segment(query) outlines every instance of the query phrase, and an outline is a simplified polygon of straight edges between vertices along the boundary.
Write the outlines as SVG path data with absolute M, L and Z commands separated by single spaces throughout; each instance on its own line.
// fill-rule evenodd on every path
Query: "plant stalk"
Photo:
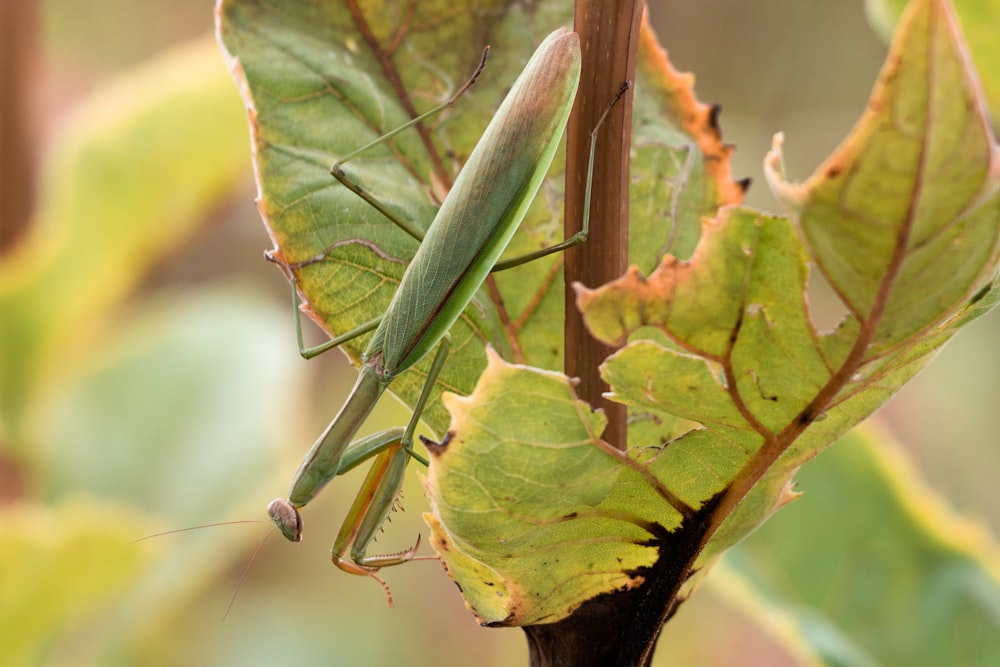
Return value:
M 581 379 L 576 393 L 595 408 L 602 408 L 609 421 L 602 438 L 623 451 L 627 445 L 627 407 L 607 401 L 602 394 L 609 389 L 599 375 L 599 366 L 615 349 L 596 340 L 589 334 L 577 309 L 573 282 L 595 287 L 622 276 L 628 265 L 629 177 L 629 150 L 631 142 L 632 94 L 622 97 L 600 130 L 596 143 L 588 241 L 565 252 L 565 374 Z M 580 35 L 582 51 L 582 79 L 568 127 L 566 158 L 565 238 L 582 229 L 592 129 L 627 80 L 634 82 L 638 55 L 638 38 L 644 4 L 638 0 L 576 0 L 575 29 Z M 525 627 L 531 665 L 539 667 L 605 665 L 617 663 L 623 637 L 630 635 L 631 625 L 644 596 L 641 591 L 629 591 L 590 601 L 560 623 Z
M 34 206 L 35 176 L 34 162 L 31 146 L 32 131 L 31 114 L 31 76 L 36 44 L 38 6 L 36 2 L 29 0 L 0 0 L 0 255 L 10 251 L 26 232 Z
M 603 409 L 609 421 L 603 438 L 623 451 L 627 443 L 625 406 L 607 401 L 602 395 L 609 388 L 599 376 L 599 365 L 616 349 L 594 339 L 587 330 L 577 307 L 572 283 L 579 282 L 589 287 L 595 287 L 622 276 L 628 265 L 628 218 L 629 150 L 631 136 L 632 94 L 625 94 L 601 128 L 596 143 L 588 241 L 565 252 L 565 374 L 580 379 L 577 393 L 594 407 Z M 566 154 L 565 234 L 567 238 L 581 229 L 585 202 L 591 132 L 626 80 L 634 81 L 638 51 L 638 39 L 643 3 L 637 0 L 576 0 L 575 29 L 580 35 L 582 51 L 582 71 L 580 87 L 569 123 Z

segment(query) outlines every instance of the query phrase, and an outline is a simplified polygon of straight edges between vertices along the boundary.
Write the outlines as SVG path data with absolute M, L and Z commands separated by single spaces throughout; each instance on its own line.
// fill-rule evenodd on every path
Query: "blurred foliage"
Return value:
M 339 403 L 354 375 L 335 359 L 301 363 L 295 352 L 285 282 L 258 258 L 267 241 L 252 207 L 245 116 L 214 44 L 206 40 L 132 67 L 178 39 L 206 33 L 211 22 L 203 2 L 46 1 L 46 72 L 38 97 L 56 104 L 93 85 L 98 89 L 68 115 L 45 109 L 64 129 L 48 139 L 45 178 L 32 237 L 17 254 L 0 259 L 0 415 L 0 457 L 15 476 L 1 478 L 20 498 L 0 508 L 0 650 L 10 665 L 243 664 L 303 663 L 432 665 L 520 664 L 526 655 L 519 631 L 478 629 L 436 563 L 417 563 L 388 572 L 398 608 L 389 611 L 376 584 L 333 571 L 325 554 L 350 495 L 350 482 L 330 491 L 310 510 L 314 538 L 298 548 L 268 543 L 224 622 L 221 618 L 263 526 L 219 528 L 127 544 L 157 531 L 221 520 L 262 516 L 267 499 L 282 492 L 304 448 Z M 724 102 L 727 139 L 740 143 L 736 175 L 754 174 L 773 130 L 815 141 L 786 152 L 790 172 L 813 163 L 838 140 L 861 107 L 882 53 L 852 3 L 745 3 L 733 0 L 654 4 L 654 19 L 663 18 L 662 38 L 681 67 L 698 72 L 702 98 Z M 802 498 L 734 551 L 739 557 L 665 628 L 657 664 L 768 665 L 815 664 L 789 632 L 788 609 L 809 620 L 805 602 L 829 614 L 822 593 L 794 584 L 803 598 L 788 608 L 789 590 L 773 573 L 752 589 L 736 574 L 780 557 L 791 572 L 808 574 L 794 547 L 819 548 L 859 527 L 848 509 L 834 515 L 852 526 L 828 531 L 822 513 L 800 521 L 791 512 L 831 509 L 822 489 L 874 475 L 866 489 L 884 485 L 911 505 L 927 491 L 913 491 L 907 466 L 835 447 L 802 473 Z M 977 324 L 891 404 L 885 415 L 935 485 L 998 528 L 1000 509 L 991 485 L 1000 461 L 995 403 L 1000 387 L 994 315 Z M 407 512 L 394 517 L 385 547 L 406 546 L 420 529 L 421 488 L 413 479 L 405 490 Z M 995 555 L 980 562 L 965 556 L 956 574 L 976 594 L 996 585 Z M 965 525 L 935 542 L 935 534 L 957 526 L 931 515 L 936 530 L 919 538 L 956 564 Z M 873 526 L 901 520 L 900 501 L 867 505 L 865 519 Z M 401 423 L 404 413 L 382 405 L 373 422 Z M 817 535 L 786 546 L 777 536 L 809 528 Z M 858 534 L 849 544 L 871 544 L 880 535 Z M 823 466 L 843 454 L 848 464 Z M 853 565 L 830 557 L 829 567 Z
M 0 268 L 0 308 L 4 314 L 4 326 L 0 333 L 0 437 L 16 455 L 28 455 L 30 438 L 23 423 L 54 373 L 61 374 L 101 333 L 101 315 L 128 294 L 156 262 L 169 255 L 193 236 L 205 211 L 223 201 L 246 169 L 235 150 L 246 141 L 235 123 L 240 113 L 230 94 L 220 86 L 220 71 L 202 66 L 210 54 L 210 42 L 163 56 L 94 96 L 78 108 L 55 139 L 40 186 L 40 199 L 31 234 L 6 256 Z
M 813 661 L 827 665 L 987 666 L 996 664 L 1000 644 L 1000 551 L 982 526 L 955 516 L 932 490 L 920 483 L 910 463 L 886 434 L 865 427 L 851 432 L 795 477 L 803 496 L 761 527 L 756 535 L 728 553 L 718 586 Z

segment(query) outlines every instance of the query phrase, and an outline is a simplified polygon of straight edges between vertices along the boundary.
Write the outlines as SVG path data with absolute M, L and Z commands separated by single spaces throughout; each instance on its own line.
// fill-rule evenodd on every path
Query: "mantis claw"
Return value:
M 413 559 L 420 545 L 421 537 L 418 533 L 417 540 L 413 546 L 407 549 L 389 554 L 366 556 L 357 561 L 346 558 L 334 551 L 331 559 L 334 565 L 343 571 L 362 576 L 369 576 L 378 582 L 385 592 L 389 608 L 394 607 L 390 588 L 385 580 L 378 576 L 377 572 L 383 567 L 405 563 Z

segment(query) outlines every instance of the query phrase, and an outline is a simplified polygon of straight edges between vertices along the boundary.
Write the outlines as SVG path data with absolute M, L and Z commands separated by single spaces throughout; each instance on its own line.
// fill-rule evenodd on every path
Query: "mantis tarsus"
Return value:
M 396 554 L 369 556 L 364 552 L 396 500 L 409 456 L 421 458 L 412 451 L 414 430 L 449 350 L 448 332 L 491 271 L 506 269 L 564 249 L 587 239 L 587 212 L 581 232 L 560 243 L 512 260 L 498 261 L 523 218 L 549 168 L 573 105 L 580 76 L 580 48 L 577 34 L 560 27 L 541 43 L 510 91 L 466 163 L 422 240 L 420 232 L 376 204 L 376 208 L 421 242 L 383 316 L 311 350 L 303 349 L 300 326 L 296 324 L 301 351 L 307 358 L 374 329 L 374 333 L 364 353 L 356 384 L 341 410 L 305 456 L 293 480 L 288 498 L 272 500 L 267 511 L 286 539 L 298 542 L 303 537 L 300 510 L 333 478 L 372 456 L 377 457 L 338 535 L 333 551 L 333 563 L 350 573 L 373 576 L 389 593 L 387 584 L 375 574 L 379 568 L 412 560 L 418 545 Z M 407 428 L 387 430 L 352 443 L 352 439 L 392 380 L 428 354 L 436 345 L 438 349 Z M 344 158 L 331 169 L 332 175 L 368 201 L 373 200 L 343 175 L 339 166 L 373 144 L 368 145 Z M 453 99 L 372 143 L 380 141 L 451 104 Z M 324 259 L 324 254 L 296 266 Z M 470 85 L 482 67 L 476 73 L 459 93 Z M 296 304 L 298 290 L 292 277 Z

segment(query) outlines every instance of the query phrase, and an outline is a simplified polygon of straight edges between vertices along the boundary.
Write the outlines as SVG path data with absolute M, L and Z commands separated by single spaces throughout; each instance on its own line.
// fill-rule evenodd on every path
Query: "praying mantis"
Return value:
M 589 177 L 583 230 L 560 243 L 510 260 L 498 261 L 529 208 L 549 168 L 566 125 L 577 92 L 581 65 L 579 35 L 560 27 L 539 45 L 474 149 L 424 236 L 381 206 L 377 209 L 421 242 L 383 316 L 313 349 L 304 349 L 299 321 L 295 324 L 301 353 L 307 358 L 375 329 L 362 358 L 357 381 L 342 408 L 305 456 L 294 477 L 287 499 L 277 498 L 268 506 L 268 514 L 288 541 L 301 541 L 303 529 L 300 511 L 335 477 L 374 457 L 373 465 L 346 517 L 332 550 L 333 564 L 350 573 L 371 576 L 384 587 L 391 606 L 392 600 L 387 583 L 376 574 L 380 568 L 413 560 L 419 544 L 394 554 L 368 555 L 366 550 L 397 499 L 409 457 L 426 462 L 412 450 L 414 433 L 424 407 L 448 354 L 450 330 L 490 272 L 511 268 L 583 242 L 588 235 Z M 437 348 L 425 383 L 406 427 L 391 429 L 351 442 L 390 382 Z M 368 194 L 348 181 L 339 166 L 366 149 L 451 104 L 453 99 L 341 159 L 330 171 L 337 179 L 370 202 Z M 296 282 L 292 276 L 293 302 L 298 303 Z M 482 68 L 482 64 L 459 94 L 469 86 Z M 591 161 L 597 127 L 592 131 Z

